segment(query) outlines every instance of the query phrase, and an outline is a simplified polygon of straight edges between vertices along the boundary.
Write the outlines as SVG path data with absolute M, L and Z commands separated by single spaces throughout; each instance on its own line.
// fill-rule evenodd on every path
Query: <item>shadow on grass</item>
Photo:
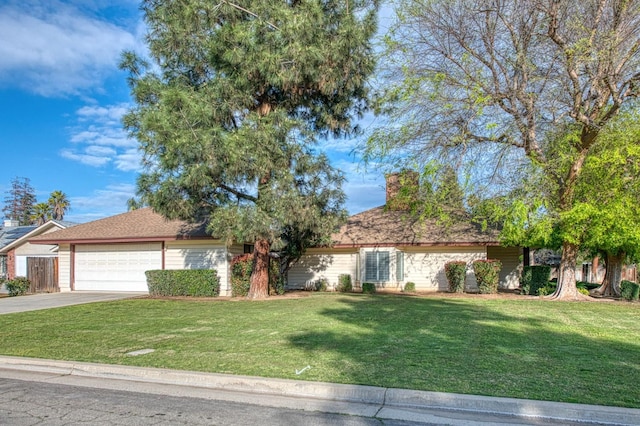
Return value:
M 584 304 L 538 301 L 508 301 L 472 299 L 418 298 L 391 296 L 346 295 L 339 298 L 338 308 L 325 309 L 320 313 L 329 320 L 352 325 L 351 333 L 332 332 L 330 328 L 306 332 L 290 338 L 290 344 L 311 354 L 330 351 L 339 362 L 343 382 L 387 387 L 580 403 L 632 407 L 640 408 L 640 392 L 637 386 L 640 378 L 638 333 L 609 333 L 610 327 L 615 327 L 616 318 L 598 318 L 601 312 L 596 304 Z

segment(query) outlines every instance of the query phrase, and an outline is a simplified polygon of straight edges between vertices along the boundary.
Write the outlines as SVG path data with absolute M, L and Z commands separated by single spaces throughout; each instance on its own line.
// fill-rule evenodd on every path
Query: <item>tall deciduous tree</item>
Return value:
M 484 174 L 492 178 L 514 172 L 528 163 L 541 167 L 546 176 L 554 179 L 554 201 L 545 203 L 548 210 L 558 214 L 569 211 L 574 206 L 576 182 L 601 130 L 638 91 L 640 80 L 640 1 L 634 0 L 490 0 L 398 0 L 398 22 L 388 36 L 387 74 L 389 85 L 381 100 L 380 111 L 391 115 L 394 125 L 377 132 L 370 140 L 368 156 L 375 156 L 398 151 L 425 158 L 437 157 L 473 162 L 476 175 Z M 554 298 L 579 298 L 575 282 L 575 268 L 579 245 L 564 238 L 558 288 Z M 561 146 L 563 150 L 547 146 L 558 140 L 551 135 L 568 126 L 576 126 L 578 138 L 572 143 Z M 556 160 L 561 160 L 568 166 L 560 170 L 553 165 Z
M 571 210 L 563 213 L 563 225 L 562 231 L 566 239 L 572 239 L 583 247 L 592 251 L 605 253 L 606 265 L 606 272 L 603 284 L 594 293 L 608 295 L 620 295 L 620 285 L 623 265 L 626 260 L 638 261 L 640 254 L 640 114 L 636 109 L 620 115 L 603 129 L 586 160 L 576 186 L 575 203 Z
M 25 177 L 15 177 L 11 183 L 11 187 L 7 192 L 4 201 L 4 206 L 2 210 L 5 216 L 5 218 L 18 221 L 20 225 L 28 225 L 32 223 L 32 216 L 35 202 L 36 202 L 35 190 L 30 183 L 30 179 Z
M 343 198 L 338 185 L 325 194 L 333 198 L 327 202 L 311 197 L 305 189 L 335 185 L 329 177 L 336 173 L 323 158 L 316 157 L 312 148 L 318 136 L 350 134 L 354 129 L 352 119 L 368 108 L 366 80 L 374 69 L 370 40 L 376 29 L 377 0 L 331 0 L 287 1 L 249 0 L 241 2 L 188 0 L 149 1 L 141 4 L 149 30 L 147 37 L 149 52 L 156 67 L 150 67 L 132 53 L 125 53 L 122 66 L 130 72 L 130 84 L 136 105 L 124 119 L 126 128 L 140 143 L 146 169 L 137 182 L 142 200 L 167 217 L 188 219 L 210 217 L 210 230 L 217 235 L 255 243 L 255 258 L 249 298 L 266 297 L 268 293 L 268 260 L 272 244 L 281 245 L 283 232 L 292 226 L 300 230 L 312 225 L 315 232 L 328 233 L 333 222 L 324 215 L 322 205 L 331 205 Z

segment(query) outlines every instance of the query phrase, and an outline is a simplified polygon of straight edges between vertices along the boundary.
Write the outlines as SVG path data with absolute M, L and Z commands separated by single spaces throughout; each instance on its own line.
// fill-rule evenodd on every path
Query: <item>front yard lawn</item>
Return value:
M 314 294 L 306 297 L 274 299 L 261 302 L 238 300 L 167 300 L 147 298 L 76 306 L 0 316 L 0 354 L 6 355 L 131 365 L 413 389 L 594 404 L 640 408 L 640 304 L 611 302 L 595 303 L 550 302 L 539 299 L 490 299 L 479 297 L 457 298 L 346 294 Z M 131 357 L 127 352 L 154 348 L 154 353 Z M 308 364 L 311 368 L 296 376 Z

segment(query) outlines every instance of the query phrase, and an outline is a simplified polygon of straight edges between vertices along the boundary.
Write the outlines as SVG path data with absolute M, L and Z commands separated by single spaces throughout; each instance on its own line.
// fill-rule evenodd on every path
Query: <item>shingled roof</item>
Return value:
M 349 217 L 348 221 L 337 233 L 333 235 L 334 247 L 389 246 L 461 246 L 484 245 L 498 245 L 498 230 L 482 230 L 479 225 L 474 224 L 469 220 L 459 220 L 447 227 L 434 219 L 420 219 L 405 211 L 399 211 L 389 210 L 382 206 Z
M 168 220 L 150 208 L 142 208 L 125 213 L 90 222 L 47 234 L 37 236 L 29 240 L 32 243 L 56 244 L 63 243 L 91 243 L 161 241 L 188 239 L 197 239 L 210 238 L 206 231 L 206 223 L 193 223 L 177 220 Z

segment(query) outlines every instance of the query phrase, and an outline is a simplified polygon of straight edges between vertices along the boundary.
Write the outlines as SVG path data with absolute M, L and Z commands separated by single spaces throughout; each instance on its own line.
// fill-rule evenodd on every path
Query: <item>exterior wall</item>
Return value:
M 338 283 L 338 277 L 342 274 L 350 274 L 354 285 L 358 280 L 358 261 L 359 255 L 356 249 L 310 249 L 301 258 L 289 271 L 287 288 L 292 289 L 302 289 L 319 279 L 323 278 L 327 280 L 329 288 L 334 288 Z
M 16 276 L 16 260 L 15 249 L 11 250 L 7 253 L 7 280 L 11 280 L 15 278 Z
M 230 266 L 231 254 L 227 248 L 221 241 L 174 241 L 166 242 L 165 247 L 165 254 L 164 265 L 165 269 L 216 269 L 220 281 L 220 295 L 224 296 L 229 295 L 231 291 L 230 280 Z
M 416 290 L 421 291 L 448 291 L 448 285 L 444 268 L 445 263 L 452 261 L 466 261 L 468 266 L 465 288 L 469 290 L 477 290 L 477 283 L 473 272 L 472 261 L 480 259 L 487 259 L 486 247 L 482 246 L 475 247 L 404 247 L 405 257 L 405 271 L 403 283 L 411 282 L 415 283 Z
M 502 265 L 502 269 L 499 276 L 500 282 L 499 287 L 505 289 L 514 289 L 519 287 L 519 281 L 522 270 L 522 263 L 521 259 L 522 251 L 521 247 L 501 247 L 491 246 L 487 248 L 487 255 L 489 259 L 496 259 L 501 261 Z
M 67 292 L 71 291 L 71 249 L 70 244 L 60 244 L 58 251 L 58 281 L 60 292 Z

